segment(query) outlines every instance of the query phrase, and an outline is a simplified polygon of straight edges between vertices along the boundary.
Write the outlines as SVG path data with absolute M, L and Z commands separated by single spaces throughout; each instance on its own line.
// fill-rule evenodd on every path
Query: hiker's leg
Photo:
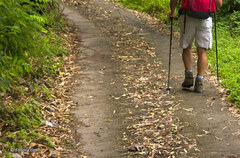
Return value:
M 204 76 L 205 71 L 207 67 L 207 55 L 206 50 L 205 48 L 197 47 L 198 60 L 197 63 L 197 70 L 198 74 L 196 75 L 200 76 Z
M 198 72 L 195 82 L 194 91 L 198 93 L 202 93 L 203 91 L 203 78 L 205 71 L 207 67 L 207 57 L 206 48 L 198 47 L 197 48 L 197 52 L 198 56 L 197 67 Z
M 180 44 L 181 48 L 183 48 L 182 58 L 185 68 L 185 70 L 192 70 L 192 44 L 194 40 L 196 24 L 195 21 L 197 21 L 193 18 L 187 16 L 185 17 L 182 15 L 180 18 L 180 26 L 181 24 L 180 31 Z M 185 29 L 185 33 L 184 31 Z
M 183 49 L 182 59 L 185 67 L 185 70 L 192 70 L 192 45 L 190 45 L 185 49 Z
M 183 16 L 180 18 L 181 24 L 181 30 L 180 41 L 180 45 L 183 49 L 182 58 L 185 68 L 185 78 L 183 83 L 182 84 L 182 88 L 184 89 L 188 89 L 193 86 L 194 78 L 193 80 L 192 63 L 192 44 L 194 40 L 196 24 L 194 18 L 193 18 L 186 16 L 186 18 L 185 20 Z M 184 33 L 184 29 L 185 27 L 185 31 Z
M 210 17 L 207 19 L 203 20 L 199 20 L 199 23 L 198 23 L 195 35 L 195 44 L 197 48 L 198 60 L 197 67 L 198 65 L 197 71 L 198 69 L 198 76 L 204 76 L 205 71 L 207 67 L 207 56 L 206 51 L 212 48 L 212 18 Z
M 192 45 L 190 45 L 185 49 L 183 49 L 183 52 L 182 57 L 185 68 L 185 78 L 183 83 L 182 84 L 183 89 L 188 89 L 193 86 L 193 80 L 192 65 Z

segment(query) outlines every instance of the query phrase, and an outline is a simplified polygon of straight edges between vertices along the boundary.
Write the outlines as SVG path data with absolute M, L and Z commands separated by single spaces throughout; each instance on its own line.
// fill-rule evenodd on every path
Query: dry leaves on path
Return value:
M 173 101 L 174 96 L 166 95 L 164 90 L 166 87 L 165 80 L 166 82 L 166 75 L 165 71 L 161 71 L 162 63 L 155 58 L 154 48 L 151 48 L 148 43 L 144 39 L 143 32 L 135 26 L 131 26 L 122 19 L 121 16 L 117 17 L 110 12 L 112 11 L 107 11 L 102 8 L 95 5 L 89 1 L 84 1 L 84 3 L 80 3 L 80 7 L 86 16 L 94 22 L 95 21 L 97 26 L 109 37 L 109 41 L 114 48 L 114 53 L 111 58 L 122 63 L 121 69 L 122 75 L 122 79 L 125 83 L 124 84 L 125 93 L 120 97 L 128 100 L 136 110 L 129 110 L 129 115 L 127 118 L 129 124 L 132 124 L 127 128 L 127 132 L 123 133 L 123 139 L 130 145 L 125 147 L 129 152 L 129 157 L 133 156 L 142 157 L 174 157 L 179 154 L 186 155 L 190 149 L 198 150 L 196 147 L 196 141 L 187 138 L 178 133 L 184 126 L 174 116 L 175 107 L 179 104 Z M 115 96 L 115 100 L 120 98 Z
M 77 83 L 72 80 L 75 73 L 79 70 L 75 63 L 77 53 L 79 53 L 78 49 L 79 45 L 78 38 L 72 28 L 67 27 L 63 38 L 66 40 L 65 48 L 70 52 L 64 59 L 64 65 L 60 71 L 59 69 L 59 76 L 55 78 L 47 77 L 40 78 L 32 80 L 26 81 L 22 79 L 24 82 L 20 83 L 19 88 L 27 90 L 23 93 L 26 95 L 21 96 L 21 94 L 15 95 L 18 93 L 7 94 L 3 96 L 4 105 L 7 105 L 9 108 L 14 106 L 16 104 L 27 104 L 37 106 L 41 109 L 39 115 L 43 117 L 43 121 L 40 126 L 34 128 L 29 130 L 26 136 L 32 139 L 20 137 L 18 129 L 8 124 L 8 122 L 1 121 L 0 126 L 0 136 L 3 138 L 15 138 L 17 139 L 12 141 L 18 141 L 18 143 L 21 143 L 21 147 L 17 147 L 12 148 L 10 154 L 15 157 L 32 157 L 36 158 L 55 157 L 61 157 L 70 153 L 75 147 L 74 140 L 72 136 L 72 132 L 70 128 L 70 123 L 72 119 L 72 114 L 70 113 L 70 109 L 75 107 L 76 103 L 73 102 L 70 97 L 71 87 Z M 4 149 L 7 144 L 0 142 L 0 150 Z M 33 84 L 36 84 L 39 89 L 31 88 Z M 8 131 L 16 131 L 17 132 L 12 132 L 11 136 L 8 135 Z M 75 151 L 79 153 L 78 155 L 81 155 L 81 152 Z M 0 156 L 4 152 L 0 151 Z M 31 100 L 36 100 L 35 102 Z

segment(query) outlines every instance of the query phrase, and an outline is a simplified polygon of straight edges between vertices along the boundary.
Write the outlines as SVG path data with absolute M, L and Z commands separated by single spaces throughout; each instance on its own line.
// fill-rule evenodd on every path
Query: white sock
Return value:
M 201 79 L 205 79 L 204 78 L 203 76 L 197 76 L 197 78 Z
M 194 71 L 190 70 L 185 70 L 185 73 L 192 73 Z

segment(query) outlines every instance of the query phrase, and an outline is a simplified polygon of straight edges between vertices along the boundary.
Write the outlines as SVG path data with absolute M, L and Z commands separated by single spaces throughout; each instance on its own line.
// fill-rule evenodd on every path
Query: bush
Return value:
M 231 35 L 235 37 L 240 36 L 240 11 L 233 11 L 235 12 L 231 14 L 229 19 L 230 21 L 230 25 Z
M 220 10 L 220 13 L 218 13 L 222 16 L 225 16 L 234 12 L 235 11 L 240 11 L 240 0 L 223 0 L 223 5 Z
M 1 135 L 0 140 L 0 153 L 1 157 L 12 157 L 10 151 L 11 148 L 16 148 L 20 149 L 29 147 L 30 143 L 35 142 L 52 147 L 55 145 L 50 137 L 39 134 L 38 128 L 44 124 L 45 118 L 42 102 L 50 98 L 51 93 L 53 89 L 49 90 L 42 81 L 52 78 L 58 74 L 58 70 L 62 65 L 64 56 L 66 52 L 62 47 L 63 42 L 57 31 L 59 31 L 63 25 L 58 8 L 58 3 L 54 0 L 1 0 L 0 3 L 0 89 L 1 95 L 0 104 L 0 131 Z M 3 97 L 4 102 L 1 101 Z M 49 133 L 43 133 L 47 135 Z
M 48 74 L 52 74 L 56 73 L 54 69 L 58 66 L 52 63 L 52 56 L 61 56 L 66 53 L 59 44 L 58 38 L 51 32 L 55 25 L 52 21 L 57 21 L 53 18 L 57 17 L 54 15 L 60 15 L 55 10 L 55 13 L 52 9 L 50 13 L 48 8 L 55 9 L 52 7 L 57 7 L 53 0 L 49 1 L 50 0 L 2 0 L 0 3 L 0 72 L 0 91 L 6 92 L 12 84 L 17 82 L 16 78 L 26 76 L 40 76 Z

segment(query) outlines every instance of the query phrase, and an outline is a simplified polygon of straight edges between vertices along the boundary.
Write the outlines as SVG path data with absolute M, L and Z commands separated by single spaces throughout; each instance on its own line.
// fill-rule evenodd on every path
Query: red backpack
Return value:
M 194 18 L 203 19 L 205 19 L 211 16 L 212 17 L 213 17 L 216 7 L 216 0 L 182 0 L 182 8 L 181 6 L 182 13 Z

